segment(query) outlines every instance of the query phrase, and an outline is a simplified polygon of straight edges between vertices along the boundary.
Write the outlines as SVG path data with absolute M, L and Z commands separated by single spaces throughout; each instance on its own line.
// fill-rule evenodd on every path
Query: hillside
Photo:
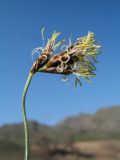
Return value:
M 119 138 L 120 132 L 120 126 L 119 128 L 120 120 L 120 107 L 116 105 L 116 107 L 105 108 L 98 111 L 94 114 L 93 115 L 89 114 L 81 114 L 76 116 L 70 117 L 67 118 L 58 124 L 53 127 L 48 126 L 43 124 L 39 124 L 38 122 L 34 121 L 30 121 L 29 124 L 29 128 L 32 139 L 31 138 L 31 143 L 39 143 L 37 144 L 42 143 L 41 139 L 43 142 L 48 141 L 47 143 L 49 143 L 53 141 L 57 141 L 58 137 L 59 137 L 60 141 L 62 137 L 67 134 L 67 136 L 68 140 L 70 136 L 74 137 L 74 135 L 89 135 L 96 137 L 100 137 L 104 138 L 104 137 L 108 138 L 113 136 L 114 137 Z M 10 142 L 14 142 L 19 144 L 23 144 L 24 139 L 23 130 L 23 124 L 21 123 L 19 124 L 4 125 L 0 127 L 0 140 Z
M 120 106 L 113 106 L 115 107 L 104 108 L 98 111 L 94 114 L 81 114 L 77 116 L 69 117 L 64 120 L 55 127 L 58 128 L 59 132 L 62 131 L 72 132 L 74 134 L 79 134 L 79 135 L 83 134 L 84 136 L 86 135 L 93 136 L 97 138 L 97 137 L 102 138 L 110 138 L 114 137 L 115 138 L 119 138 L 120 132 L 120 126 L 119 128 L 120 120 Z
M 120 126 L 119 128 L 120 120 L 120 106 L 113 106 L 115 107 L 104 108 L 98 111 L 94 114 L 82 114 L 75 116 L 67 118 L 58 124 L 53 127 L 48 126 L 43 124 L 39 124 L 38 122 L 34 121 L 29 121 L 30 139 L 32 160 L 36 159 L 40 159 L 41 156 L 43 160 L 56 160 L 55 157 L 58 156 L 57 159 L 68 160 L 64 157 L 74 157 L 78 156 L 79 157 L 83 157 L 83 160 L 89 159 L 93 155 L 98 153 L 103 155 L 107 153 L 114 153 L 111 155 L 117 155 L 120 151 Z M 6 160 L 11 158 L 11 160 L 18 159 L 23 159 L 24 151 L 24 147 L 23 122 L 18 124 L 4 125 L 0 127 L 0 160 Z M 95 145 L 102 149 L 102 147 L 105 148 L 105 153 L 100 152 L 95 152 Z M 75 146 L 80 146 L 76 150 Z M 93 152 L 92 149 L 92 144 L 93 146 Z M 90 149 L 92 151 L 89 153 Z M 88 150 L 87 152 L 87 148 L 89 148 Z M 74 160 L 74 158 L 70 159 Z

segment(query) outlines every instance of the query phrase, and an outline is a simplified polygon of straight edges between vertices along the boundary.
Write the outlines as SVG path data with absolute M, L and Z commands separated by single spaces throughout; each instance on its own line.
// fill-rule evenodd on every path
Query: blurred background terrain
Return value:
M 30 139 L 31 148 L 30 146 L 31 154 L 31 158 L 29 159 L 36 160 L 80 160 L 116 160 L 120 159 L 120 126 L 119 128 L 120 122 L 120 106 L 115 106 L 113 107 L 105 108 L 98 111 L 94 114 L 82 114 L 72 117 L 68 117 L 61 122 L 56 125 L 52 126 L 48 126 L 43 124 L 41 124 L 35 121 L 29 121 Z M 23 123 L 4 125 L 0 127 L 0 160 L 16 160 L 23 159 L 24 151 L 24 146 Z

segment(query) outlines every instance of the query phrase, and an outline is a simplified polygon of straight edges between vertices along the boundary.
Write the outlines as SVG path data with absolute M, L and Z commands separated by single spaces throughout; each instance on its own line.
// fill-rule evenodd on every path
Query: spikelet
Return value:
M 58 37 L 60 34 L 60 32 L 53 32 L 53 34 L 50 39 L 49 39 L 45 48 L 41 50 L 43 51 L 36 61 L 32 68 L 32 71 L 37 72 L 45 72 L 50 73 L 61 74 L 66 76 L 71 74 L 75 75 L 75 84 L 79 83 L 81 85 L 80 77 L 82 77 L 86 79 L 87 81 L 91 81 L 91 79 L 90 78 L 95 76 L 95 72 L 96 68 L 95 65 L 97 56 L 100 52 L 100 48 L 101 48 L 100 44 L 95 40 L 95 37 L 93 32 L 88 32 L 88 35 L 83 37 L 77 38 L 77 40 L 75 44 L 71 44 L 73 43 L 70 40 L 70 44 L 66 45 L 66 49 L 58 54 L 54 55 L 53 54 L 54 50 L 62 44 L 66 40 L 63 40 L 59 42 L 56 43 L 56 41 Z M 43 59 L 44 61 L 44 62 L 42 61 Z M 45 58 L 46 56 L 46 60 Z

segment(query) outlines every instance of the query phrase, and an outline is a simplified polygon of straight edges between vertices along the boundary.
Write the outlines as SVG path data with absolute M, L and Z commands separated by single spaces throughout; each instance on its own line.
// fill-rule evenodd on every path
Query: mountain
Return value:
M 30 121 L 29 123 L 29 127 L 31 139 L 31 143 L 33 144 L 50 143 L 59 141 L 64 140 L 62 141 L 71 139 L 71 136 L 75 138 L 76 137 L 82 137 L 84 140 L 83 136 L 87 138 L 88 135 L 95 138 L 107 138 L 112 137 L 119 138 L 120 132 L 120 126 L 119 128 L 120 120 L 120 106 L 113 106 L 115 107 L 110 107 L 101 109 L 94 114 L 81 114 L 76 116 L 70 117 L 67 118 L 58 124 L 53 127 L 48 126 L 43 124 L 39 124 L 38 122 L 34 121 Z M 6 140 L 8 142 L 14 142 L 22 145 L 24 140 L 23 129 L 23 122 L 19 124 L 3 125 L 0 129 L 0 140 L 2 141 Z
M 66 118 L 66 119 L 58 124 L 57 127 L 61 129 L 70 129 L 81 132 L 92 132 L 96 131 L 101 132 L 109 132 L 107 133 L 116 132 L 120 132 L 120 126 L 119 128 L 120 120 L 120 106 L 114 106 L 116 107 L 111 107 L 102 109 L 98 111 L 94 114 L 79 114 L 81 115 Z
M 88 135 L 94 138 L 119 138 L 120 136 L 120 126 L 119 128 L 120 120 L 120 106 L 113 106 L 115 107 L 110 107 L 101 109 L 94 114 L 82 114 L 75 116 L 66 118 L 66 119 L 59 123 L 56 127 L 59 131 L 72 133 L 74 135 L 79 136 L 84 135 L 82 136 L 87 137 Z M 85 139 L 82 137 L 81 137 L 81 138 Z
M 120 120 L 120 106 L 112 106 L 114 107 L 110 107 L 101 109 L 94 114 L 81 114 L 76 116 L 68 117 L 58 124 L 52 127 L 42 124 L 39 123 L 35 121 L 29 121 L 30 141 L 31 151 L 32 155 L 31 155 L 33 160 L 35 159 L 37 160 L 41 158 L 44 160 L 54 160 L 59 159 L 58 157 L 60 156 L 62 160 L 68 160 L 65 158 L 67 155 L 69 160 L 71 156 L 73 157 L 77 155 L 78 156 L 78 160 L 82 156 L 92 156 L 89 154 L 85 154 L 75 149 L 73 144 L 78 143 L 78 141 L 87 141 L 91 142 L 97 140 L 106 140 L 105 146 L 110 145 L 111 145 L 112 148 L 116 147 L 115 151 L 118 151 L 119 147 L 120 137 L 120 126 L 119 128 Z M 20 124 L 13 124 L 7 125 L 7 124 L 0 127 L 0 159 L 2 160 L 6 160 L 23 159 L 24 151 L 24 132 L 23 123 L 18 123 Z M 116 141 L 111 143 L 111 139 L 115 140 Z M 56 157 L 57 154 L 59 156 L 55 159 L 51 157 Z M 108 150 L 105 150 L 105 154 L 106 152 Z

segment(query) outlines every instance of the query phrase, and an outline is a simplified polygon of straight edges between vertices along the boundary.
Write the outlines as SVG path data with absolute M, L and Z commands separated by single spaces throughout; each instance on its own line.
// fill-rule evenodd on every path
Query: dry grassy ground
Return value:
M 92 156 L 92 155 L 94 156 L 90 159 L 101 160 L 120 160 L 120 141 L 116 140 L 105 140 L 107 141 L 102 141 L 86 142 L 76 143 L 74 144 L 75 148 L 76 148 L 81 151 L 81 153 L 87 154 Z
M 69 144 L 65 145 L 66 144 L 60 144 L 41 147 L 40 145 L 36 146 L 38 145 L 31 146 L 31 151 L 30 160 L 120 160 L 120 140 L 100 140 L 98 141 L 81 142 L 77 142 L 73 144 Z M 15 146 L 11 148 L 9 145 L 6 149 L 0 150 L 0 160 L 20 160 L 24 159 L 24 153 L 23 148 Z
M 46 160 L 120 160 L 120 141 L 118 140 L 106 140 L 104 141 L 98 141 L 84 142 L 80 142 L 74 143 L 74 144 L 69 146 L 69 145 L 60 144 L 55 146 L 49 146 L 49 149 L 42 149 L 38 147 L 34 146 L 30 149 L 32 149 L 32 154 L 34 158 L 34 155 L 37 159 L 35 160 L 40 160 L 40 158 L 41 156 L 43 160 L 45 159 Z M 41 151 L 43 152 L 40 152 Z

